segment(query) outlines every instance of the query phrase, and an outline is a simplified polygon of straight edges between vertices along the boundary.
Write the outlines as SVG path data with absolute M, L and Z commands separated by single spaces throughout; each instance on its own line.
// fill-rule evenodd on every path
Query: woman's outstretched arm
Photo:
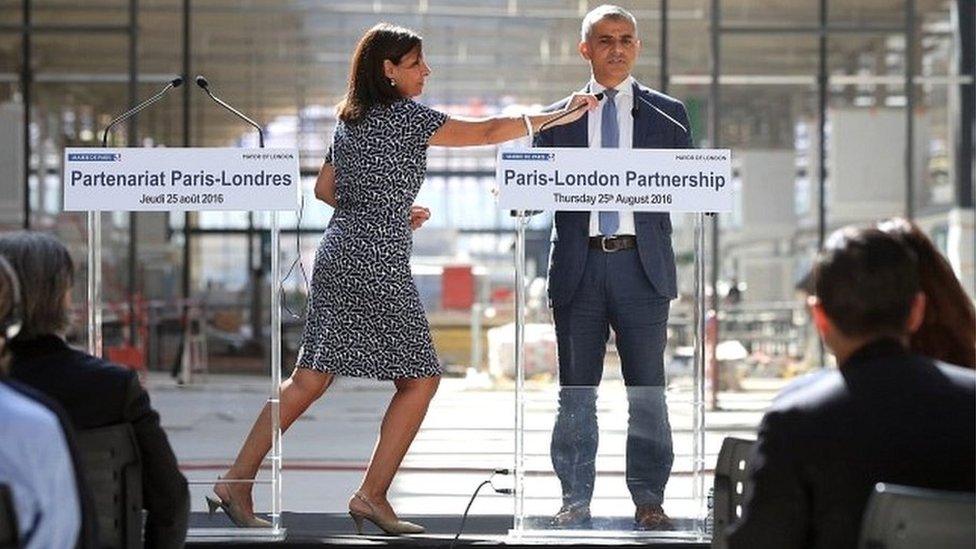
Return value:
M 470 146 L 495 144 L 526 136 L 527 132 L 525 123 L 522 116 L 495 116 L 481 119 L 458 117 L 451 117 L 430 137 L 429 144 L 433 146 Z M 554 112 L 527 116 L 535 133 L 542 125 L 553 119 L 552 126 L 567 124 L 576 121 L 599 104 L 595 96 L 587 94 L 575 94 L 564 109 Z M 571 114 L 566 114 L 582 104 L 586 106 Z M 554 119 L 565 114 L 563 118 Z

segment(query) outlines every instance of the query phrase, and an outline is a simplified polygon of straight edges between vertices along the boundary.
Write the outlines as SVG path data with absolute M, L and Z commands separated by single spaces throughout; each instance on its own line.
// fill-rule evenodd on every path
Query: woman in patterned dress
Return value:
M 430 217 L 428 209 L 412 204 L 425 177 L 427 146 L 465 146 L 494 144 L 526 136 L 528 123 L 536 130 L 547 121 L 562 125 L 576 120 L 598 104 L 593 95 L 578 94 L 565 110 L 525 117 L 495 117 L 471 119 L 450 116 L 414 102 L 431 71 L 423 57 L 421 37 L 408 29 L 379 23 L 362 37 L 353 56 L 347 93 L 337 108 L 339 121 L 315 187 L 315 195 L 335 209 L 316 254 L 307 318 L 297 365 L 291 377 L 281 384 L 280 425 L 286 430 L 309 405 L 321 396 L 337 375 L 392 380 L 397 388 L 383 419 L 378 441 L 359 489 L 349 501 L 349 511 L 359 531 L 365 518 L 389 534 L 422 533 L 424 527 L 399 520 L 387 499 L 387 492 L 402 460 L 416 434 L 439 383 L 441 369 L 432 344 L 429 328 L 410 270 L 412 233 Z M 266 404 L 224 480 L 252 480 L 271 445 L 270 411 Z M 269 526 L 267 522 L 254 516 L 250 482 L 218 483 L 213 490 L 218 498 L 208 498 L 212 509 L 220 506 L 238 526 Z

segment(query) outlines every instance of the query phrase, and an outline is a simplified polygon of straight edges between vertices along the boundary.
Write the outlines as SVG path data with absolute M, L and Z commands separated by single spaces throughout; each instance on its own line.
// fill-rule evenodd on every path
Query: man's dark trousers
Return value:
M 665 343 L 670 298 L 657 293 L 643 272 L 636 249 L 615 252 L 589 251 L 583 277 L 571 303 L 553 308 L 557 334 L 560 383 L 559 410 L 552 438 L 551 455 L 554 468 L 562 484 L 564 505 L 588 505 L 593 493 L 598 435 L 596 408 L 597 389 L 602 375 L 605 350 L 612 327 L 628 394 L 629 416 L 627 435 L 627 484 L 636 505 L 661 504 L 673 460 L 672 441 L 664 395 L 665 384 L 662 353 Z
M 552 438 L 551 459 L 562 486 L 564 504 L 588 505 L 593 493 L 598 432 L 596 413 L 596 389 L 602 375 L 606 343 L 613 328 L 629 402 L 627 449 L 627 483 L 636 505 L 661 504 L 673 461 L 672 442 L 665 400 L 665 382 L 663 362 L 669 301 L 677 296 L 675 261 L 671 243 L 672 226 L 667 212 L 634 212 L 635 247 L 610 253 L 589 247 L 589 211 L 556 211 L 554 218 L 548 281 L 549 297 L 556 326 L 561 390 L 559 408 Z M 687 111 L 680 101 L 634 83 L 632 148 L 694 148 Z M 588 114 L 573 123 L 548 129 L 536 136 L 536 147 L 588 147 Z M 568 104 L 568 97 L 549 108 L 556 111 Z

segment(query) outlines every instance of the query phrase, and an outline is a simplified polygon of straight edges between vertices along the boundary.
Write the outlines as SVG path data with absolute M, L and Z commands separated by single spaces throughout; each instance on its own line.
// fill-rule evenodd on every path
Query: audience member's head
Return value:
M 22 297 L 23 320 L 17 340 L 28 340 L 44 335 L 52 334 L 63 335 L 69 324 L 70 290 L 73 284 L 74 266 L 68 250 L 54 237 L 42 233 L 26 232 L 17 232 L 0 236 L 0 255 L 9 262 L 18 276 Z
M 924 319 L 919 329 L 912 335 L 910 345 L 913 352 L 950 363 L 976 369 L 976 314 L 972 299 L 966 293 L 956 276 L 949 262 L 917 226 L 903 219 L 897 218 L 879 224 L 880 229 L 900 239 L 917 254 L 921 291 L 926 295 L 926 309 Z
M 814 322 L 826 345 L 832 349 L 840 365 L 852 353 L 864 345 L 880 338 L 898 338 L 907 344 L 908 336 L 917 329 L 924 315 L 925 298 L 920 289 L 916 254 L 895 237 L 875 228 L 844 228 L 832 234 L 816 260 L 813 271 L 813 295 L 810 300 Z
M 20 296 L 18 279 L 11 265 L 0 255 L 0 376 L 6 372 L 7 362 L 6 350 L 7 342 L 17 336 L 21 328 L 20 309 Z

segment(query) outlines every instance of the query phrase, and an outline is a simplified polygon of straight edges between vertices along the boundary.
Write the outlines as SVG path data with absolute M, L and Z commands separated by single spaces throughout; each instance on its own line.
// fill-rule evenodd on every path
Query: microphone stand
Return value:
M 102 310 L 101 265 L 102 261 L 101 250 L 102 232 L 100 211 L 88 211 L 87 217 L 88 274 L 87 279 L 87 314 L 88 328 L 87 341 L 89 354 L 94 356 L 101 357 L 103 344 L 102 337 Z M 106 148 L 109 133 L 113 127 L 137 114 L 162 99 L 168 91 L 183 84 L 184 80 L 180 77 L 176 77 L 168 82 L 162 90 L 113 119 L 103 131 L 102 148 Z M 134 338 L 134 333 L 129 336 Z
M 163 98 L 168 91 L 174 88 L 180 87 L 183 83 L 183 78 L 178 76 L 167 83 L 164 88 L 149 98 L 127 111 L 113 119 L 106 127 L 103 132 L 102 147 L 107 147 L 107 141 L 110 130 L 116 125 L 135 115 Z
M 253 127 L 258 131 L 259 137 L 259 147 L 263 149 L 265 147 L 264 140 L 264 132 L 261 126 L 238 110 L 221 99 L 211 92 L 208 80 L 199 74 L 195 79 L 196 84 L 205 91 L 208 96 L 216 103 Z

